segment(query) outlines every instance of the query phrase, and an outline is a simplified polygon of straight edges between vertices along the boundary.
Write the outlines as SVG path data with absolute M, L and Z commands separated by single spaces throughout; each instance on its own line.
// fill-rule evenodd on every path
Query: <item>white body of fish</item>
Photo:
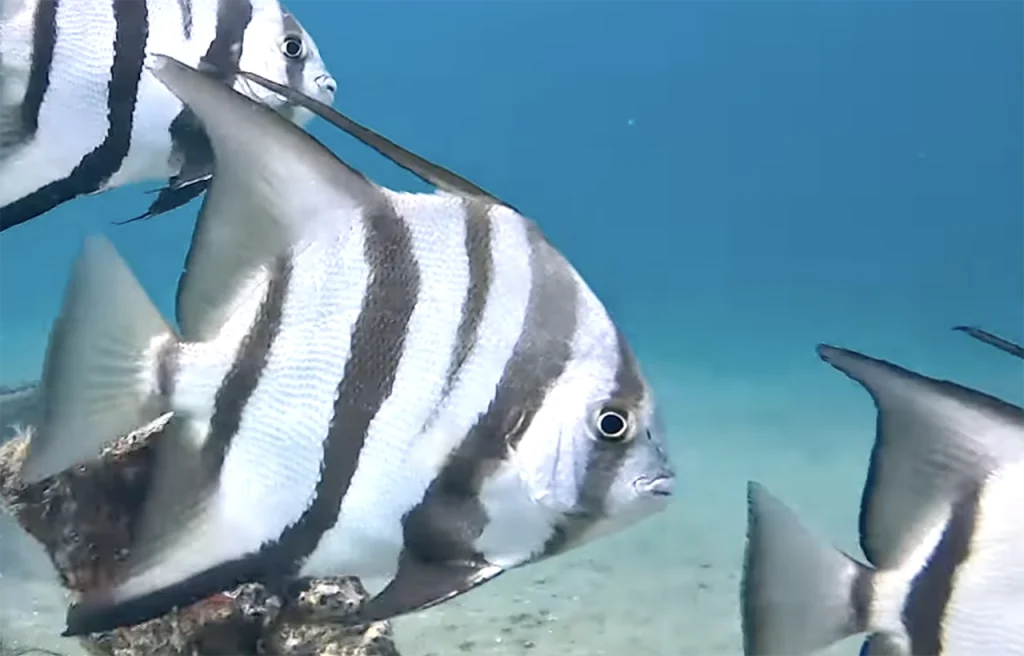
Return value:
M 0 17 L 0 224 L 4 229 L 27 220 L 77 196 L 147 180 L 170 178 L 182 169 L 184 154 L 172 138 L 171 126 L 184 107 L 143 65 L 152 54 L 167 54 L 195 66 L 201 63 L 219 71 L 237 67 L 294 87 L 329 104 L 333 99 L 336 83 L 325 68 L 314 41 L 277 0 L 5 0 Z M 280 110 L 301 124 L 311 116 L 306 112 L 292 112 L 279 97 L 236 81 L 235 88 Z
M 201 119 L 213 142 L 217 166 L 194 236 L 178 298 L 179 335 L 175 335 L 106 241 L 90 241 L 80 259 L 54 331 L 42 388 L 46 417 L 33 441 L 23 476 L 32 481 L 90 456 L 109 437 L 172 410 L 134 557 L 115 588 L 90 594 L 68 614 L 70 633 L 139 621 L 244 581 L 278 576 L 344 574 L 391 579 L 359 617 L 379 620 L 442 602 L 506 571 L 623 527 L 664 507 L 674 479 L 656 418 L 654 399 L 624 338 L 590 288 L 529 220 L 505 205 L 454 193 L 416 194 L 391 191 L 370 183 L 293 125 L 179 63 L 163 59 L 157 74 Z
M 986 654 L 1024 656 L 1024 409 L 956 383 L 929 378 L 886 362 L 841 349 L 821 347 L 822 358 L 868 389 L 879 411 L 878 431 L 861 508 L 861 543 L 868 565 L 829 547 L 803 527 L 795 515 L 759 485 L 751 483 L 747 555 L 742 592 L 745 652 L 749 656 L 808 654 L 854 634 L 868 634 L 861 654 L 971 656 Z

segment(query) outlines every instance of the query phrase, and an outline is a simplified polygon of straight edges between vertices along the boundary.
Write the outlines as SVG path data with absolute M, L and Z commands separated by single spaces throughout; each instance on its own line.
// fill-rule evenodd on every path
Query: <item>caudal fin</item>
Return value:
M 748 656 L 809 654 L 851 635 L 865 631 L 868 601 L 866 592 L 859 598 L 858 591 L 867 591 L 872 571 L 838 550 L 824 543 L 806 529 L 794 513 L 756 482 L 748 482 L 748 531 L 741 590 L 741 605 L 744 654 Z
M 28 482 L 40 480 L 97 455 L 104 444 L 160 416 L 168 407 L 161 393 L 161 355 L 176 343 L 171 329 L 109 241 L 99 236 L 86 239 L 67 286 L 61 311 L 52 328 L 40 386 L 41 414 L 20 476 Z

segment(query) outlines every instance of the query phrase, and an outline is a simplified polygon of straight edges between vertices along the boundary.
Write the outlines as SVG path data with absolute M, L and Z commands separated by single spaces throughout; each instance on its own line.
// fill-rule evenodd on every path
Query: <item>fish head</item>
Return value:
M 543 554 L 551 555 L 607 534 L 616 532 L 664 509 L 672 497 L 676 475 L 666 445 L 664 426 L 652 392 L 621 332 L 610 324 L 603 312 L 594 312 L 596 325 L 582 330 L 592 333 L 589 346 L 576 348 L 571 364 L 554 385 L 517 448 L 516 457 L 534 503 L 543 507 L 556 529 Z
M 246 32 L 245 43 L 239 64 L 241 70 L 250 72 L 293 89 L 326 105 L 333 104 L 337 83 L 328 70 L 315 41 L 296 18 L 288 11 L 280 7 L 280 15 L 258 21 L 254 20 Z M 261 85 L 239 77 L 236 81 L 236 89 L 245 95 L 274 109 L 299 126 L 305 125 L 313 116 L 312 112 Z

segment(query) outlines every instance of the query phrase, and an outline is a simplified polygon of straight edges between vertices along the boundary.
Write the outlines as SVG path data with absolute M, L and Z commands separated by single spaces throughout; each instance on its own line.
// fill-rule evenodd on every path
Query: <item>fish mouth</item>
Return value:
M 317 86 L 324 96 L 328 97 L 332 102 L 337 89 L 337 82 L 331 75 L 327 74 L 320 75 L 314 80 Z
M 675 484 L 675 479 L 671 476 L 659 476 L 655 477 L 643 477 L 636 480 L 633 484 L 634 489 L 641 494 L 659 497 L 669 497 L 673 495 Z

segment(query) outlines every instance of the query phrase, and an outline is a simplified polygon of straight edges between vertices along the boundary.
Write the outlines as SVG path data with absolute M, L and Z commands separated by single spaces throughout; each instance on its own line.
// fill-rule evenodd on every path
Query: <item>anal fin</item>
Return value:
M 381 621 L 434 606 L 471 590 L 488 581 L 492 580 L 504 572 L 503 568 L 485 562 L 475 563 L 436 563 L 426 562 L 407 550 L 403 550 L 396 575 L 381 592 L 366 602 L 356 614 L 344 618 L 345 624 L 361 624 Z

